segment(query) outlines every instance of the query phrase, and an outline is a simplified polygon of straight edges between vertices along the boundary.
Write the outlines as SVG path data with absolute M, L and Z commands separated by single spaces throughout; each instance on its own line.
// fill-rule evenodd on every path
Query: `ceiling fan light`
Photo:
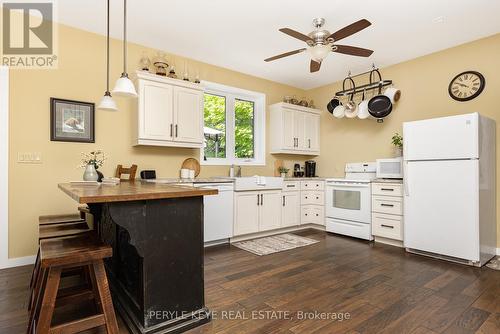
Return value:
M 101 99 L 97 108 L 100 110 L 111 111 L 118 111 L 118 110 L 117 106 L 110 93 L 111 92 L 106 92 L 102 99 Z
M 309 48 L 309 51 L 313 60 L 320 62 L 330 53 L 331 49 L 331 45 L 325 45 L 319 44 Z
M 135 89 L 134 85 L 126 73 L 122 73 L 121 77 L 117 80 L 114 88 L 112 91 L 113 94 L 117 96 L 132 97 L 137 97 L 137 93 Z

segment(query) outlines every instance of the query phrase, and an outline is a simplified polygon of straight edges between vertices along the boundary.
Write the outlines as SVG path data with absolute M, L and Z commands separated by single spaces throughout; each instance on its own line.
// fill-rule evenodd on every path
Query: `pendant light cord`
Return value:
M 109 93 L 109 73 L 110 49 L 110 0 L 107 0 L 107 37 L 106 42 L 107 40 L 106 53 L 106 60 L 107 72 L 106 89 L 106 93 Z
M 124 0 L 124 35 L 123 48 L 124 58 L 123 71 L 123 75 L 126 75 L 127 71 L 126 72 L 127 56 L 127 11 L 127 2 L 128 1 Z

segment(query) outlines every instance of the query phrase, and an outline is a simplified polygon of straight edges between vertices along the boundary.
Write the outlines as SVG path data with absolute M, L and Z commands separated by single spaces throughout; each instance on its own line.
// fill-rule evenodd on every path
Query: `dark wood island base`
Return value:
M 94 217 L 94 225 L 101 239 L 113 247 L 113 257 L 107 260 L 106 264 L 115 307 L 122 316 L 131 332 L 152 334 L 167 333 L 180 333 L 210 321 L 210 312 L 205 306 L 204 294 L 203 195 L 193 193 L 192 196 L 152 199 L 145 199 L 120 201 L 116 199 L 109 201 L 88 203 L 90 210 Z

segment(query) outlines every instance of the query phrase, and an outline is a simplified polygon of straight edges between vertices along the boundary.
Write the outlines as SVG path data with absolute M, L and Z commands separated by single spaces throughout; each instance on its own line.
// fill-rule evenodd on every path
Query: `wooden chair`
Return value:
M 133 164 L 131 167 L 127 168 L 122 166 L 123 165 L 118 165 L 116 170 L 115 177 L 125 180 L 131 181 L 135 180 L 135 178 L 137 170 L 138 165 Z M 122 175 L 128 175 L 128 179 L 122 179 Z
M 104 266 L 103 259 L 112 256 L 112 248 L 97 240 L 94 234 L 89 233 L 81 236 L 40 240 L 40 260 L 41 274 L 35 283 L 35 302 L 30 311 L 27 334 L 75 333 L 101 326 L 105 326 L 108 334 L 118 334 L 118 328 Z M 94 299 L 98 314 L 52 326 L 52 321 L 55 308 L 62 305 L 73 304 L 77 301 Z M 76 267 L 85 267 L 90 276 L 91 288 L 74 293 L 66 293 L 59 289 L 62 271 Z

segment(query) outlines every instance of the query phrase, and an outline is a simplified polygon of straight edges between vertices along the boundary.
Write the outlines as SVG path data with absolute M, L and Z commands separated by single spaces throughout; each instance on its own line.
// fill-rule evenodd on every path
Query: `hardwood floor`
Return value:
M 454 264 L 406 253 L 401 249 L 357 240 L 309 230 L 298 234 L 322 241 L 314 245 L 261 257 L 231 246 L 222 246 L 206 250 L 205 258 L 206 303 L 214 313 L 215 319 L 204 326 L 191 330 L 189 334 L 204 333 L 436 333 L 500 333 L 500 272 L 485 267 L 480 269 Z M 24 333 L 26 324 L 26 302 L 31 266 L 0 270 L 0 334 Z M 127 333 L 120 319 L 120 333 Z M 103 329 L 85 333 L 104 333 Z

